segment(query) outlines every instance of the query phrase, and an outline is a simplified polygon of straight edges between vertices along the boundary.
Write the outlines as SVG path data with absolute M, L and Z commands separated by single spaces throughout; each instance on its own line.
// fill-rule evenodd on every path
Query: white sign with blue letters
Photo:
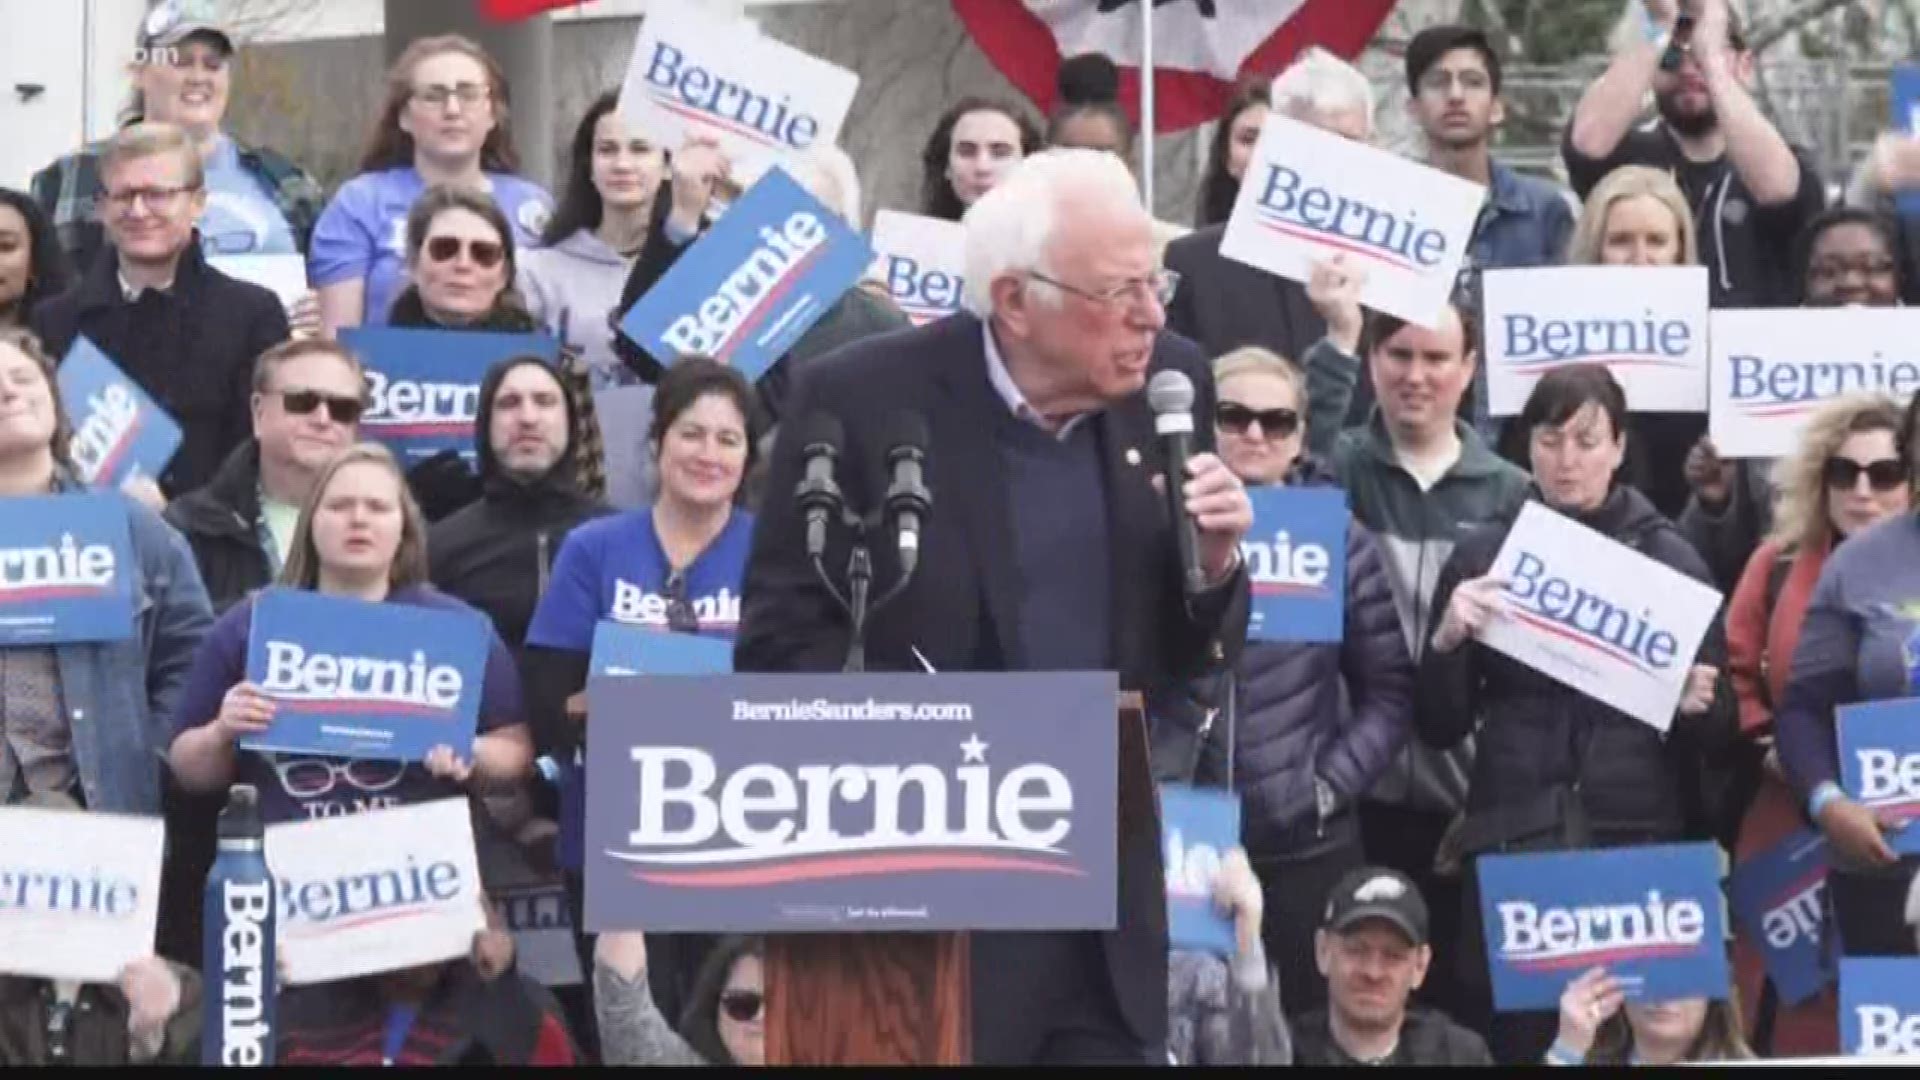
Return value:
M 879 210 L 872 231 L 872 244 L 877 254 L 876 273 L 887 285 L 891 297 L 917 327 L 954 313 L 961 308 L 964 284 L 965 230 L 960 223 L 890 210 Z
M 126 963 L 153 953 L 165 828 L 160 817 L 11 807 L 0 809 L 0 939 L 0 972 L 11 975 L 115 984 Z
M 1719 454 L 1725 457 L 1778 457 L 1795 450 L 1808 417 L 1829 400 L 1849 392 L 1874 391 L 1887 394 L 1904 404 L 1920 385 L 1920 308 L 1874 308 L 1850 306 L 1843 308 L 1797 308 L 1714 311 L 1711 316 L 1711 389 L 1709 431 Z
M 1721 602 L 1720 592 L 1535 502 L 1525 504 L 1489 572 L 1506 578 L 1504 613 L 1489 622 L 1478 637 L 1486 646 L 1663 731 L 1670 725 L 1701 642 Z
M 1219 248 L 1224 256 L 1304 284 L 1314 264 L 1341 252 L 1367 272 L 1359 302 L 1425 327 L 1437 324 L 1460 271 L 1475 221 L 1486 198 L 1486 188 L 1410 160 L 1276 114 L 1266 120 Z
M 1497 417 L 1519 414 L 1539 377 L 1556 368 L 1578 363 L 1599 363 L 1608 367 L 1625 391 L 1631 411 L 1700 412 L 1707 408 L 1708 280 L 1705 267 L 1580 267 L 1488 270 L 1484 276 L 1484 335 L 1490 412 Z

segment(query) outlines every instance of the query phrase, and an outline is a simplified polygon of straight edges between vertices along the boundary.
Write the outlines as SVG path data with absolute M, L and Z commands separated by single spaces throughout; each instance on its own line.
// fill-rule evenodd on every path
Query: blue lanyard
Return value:
M 418 1014 L 417 1006 L 403 1004 L 390 1005 L 387 1015 L 383 1048 L 383 1066 L 392 1066 L 396 1063 Z

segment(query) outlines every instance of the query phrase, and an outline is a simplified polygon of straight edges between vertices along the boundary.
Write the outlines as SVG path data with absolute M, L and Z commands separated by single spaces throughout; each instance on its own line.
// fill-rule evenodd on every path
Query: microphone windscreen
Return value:
M 1154 375 L 1148 383 L 1146 391 L 1150 408 L 1156 415 L 1179 414 L 1191 414 L 1194 402 L 1195 392 L 1191 380 L 1182 372 L 1172 369 L 1164 369 Z
M 838 454 L 844 441 L 844 429 L 839 419 L 831 413 L 824 411 L 814 411 L 808 415 L 802 428 L 803 436 L 802 447 L 825 447 Z
M 901 448 L 912 448 L 924 454 L 930 440 L 930 432 L 924 416 L 917 411 L 902 409 L 891 414 L 888 419 L 883 443 L 889 454 Z

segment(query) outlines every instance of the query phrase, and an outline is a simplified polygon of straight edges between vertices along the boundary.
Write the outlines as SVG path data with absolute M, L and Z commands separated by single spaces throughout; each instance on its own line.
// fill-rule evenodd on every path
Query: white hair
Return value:
M 966 309 L 984 320 L 993 314 L 992 283 L 998 278 L 1011 273 L 1045 269 L 1047 253 L 1057 222 L 1059 207 L 1070 200 L 1076 206 L 1129 205 L 1145 214 L 1133 175 L 1119 156 L 1098 150 L 1057 148 L 1031 154 L 1015 165 L 1001 182 L 977 200 L 961 219 L 965 232 L 965 282 L 963 300 Z
M 786 165 L 791 176 L 812 195 L 847 221 L 855 231 L 863 230 L 861 189 L 856 166 L 848 154 L 837 146 L 826 143 L 817 143 Z
M 1310 48 L 1275 78 L 1270 87 L 1271 107 L 1277 111 L 1294 119 L 1311 120 L 1313 115 L 1357 111 L 1364 117 L 1366 129 L 1371 133 L 1374 123 L 1374 102 L 1371 84 L 1360 70 L 1317 45 Z

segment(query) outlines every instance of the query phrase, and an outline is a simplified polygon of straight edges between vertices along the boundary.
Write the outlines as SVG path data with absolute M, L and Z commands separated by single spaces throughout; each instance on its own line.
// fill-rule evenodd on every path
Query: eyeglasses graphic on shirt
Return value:
M 326 795 L 333 791 L 342 780 L 358 791 L 371 794 L 387 790 L 398 784 L 405 774 L 406 762 L 377 759 L 344 759 L 275 757 L 272 762 L 277 777 L 285 793 L 294 798 L 309 799 Z
M 687 595 L 688 587 L 684 571 L 676 570 L 670 574 L 663 589 L 666 606 L 665 616 L 668 629 L 673 632 L 686 633 L 697 633 L 700 628 L 699 618 Z

